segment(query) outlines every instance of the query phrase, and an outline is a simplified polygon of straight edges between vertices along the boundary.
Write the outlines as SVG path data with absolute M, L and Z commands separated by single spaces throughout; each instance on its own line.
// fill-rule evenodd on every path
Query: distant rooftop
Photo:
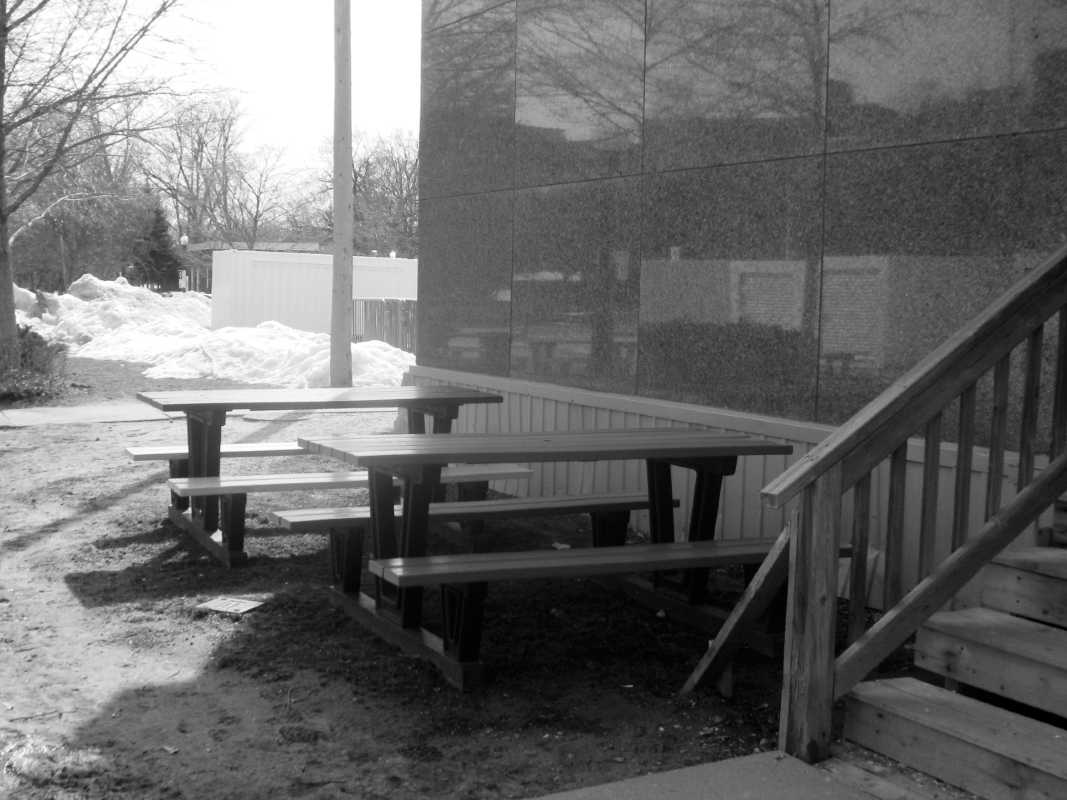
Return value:
M 191 243 L 187 246 L 189 251 L 246 250 L 251 249 L 259 251 L 290 252 L 323 252 L 329 250 L 318 242 L 256 242 L 254 248 L 249 248 L 246 243 L 238 241 L 232 242 L 217 240 L 210 240 L 205 242 Z

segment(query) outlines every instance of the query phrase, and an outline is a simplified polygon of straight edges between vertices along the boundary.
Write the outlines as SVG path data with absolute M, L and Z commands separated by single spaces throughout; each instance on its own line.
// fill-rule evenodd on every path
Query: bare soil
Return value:
M 129 462 L 124 446 L 183 440 L 181 421 L 48 425 L 0 431 L 3 490 L 0 512 L 0 796 L 15 798 L 523 798 L 774 748 L 781 662 L 745 650 L 735 670 L 735 695 L 727 701 L 706 685 L 682 701 L 675 695 L 706 647 L 706 637 L 589 580 L 490 586 L 483 651 L 492 679 L 477 692 L 457 693 L 427 664 L 383 643 L 330 604 L 327 554 L 323 536 L 293 536 L 272 528 L 266 510 L 325 500 L 284 494 L 249 498 L 249 566 L 231 571 L 206 558 L 167 522 L 166 464 Z M 228 441 L 289 438 L 306 431 L 390 430 L 392 414 L 281 415 L 230 419 L 223 434 Z M 213 382 L 153 382 L 139 375 L 143 365 L 72 360 L 68 367 L 73 388 L 63 403 L 132 397 L 137 390 L 188 387 Z M 587 538 L 581 519 L 510 526 L 499 536 L 543 546 Z M 200 611 L 196 606 L 218 596 L 257 599 L 264 605 L 238 618 Z M 246 459 L 241 469 L 286 469 L 278 460 L 257 466 Z

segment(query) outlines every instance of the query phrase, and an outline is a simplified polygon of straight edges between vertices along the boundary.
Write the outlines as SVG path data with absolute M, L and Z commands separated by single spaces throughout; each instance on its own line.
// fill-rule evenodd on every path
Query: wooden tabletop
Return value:
M 227 411 L 235 409 L 262 410 L 403 407 L 444 404 L 491 403 L 502 402 L 502 396 L 475 390 L 443 386 L 401 386 L 393 387 L 315 388 L 293 389 L 227 389 L 139 392 L 137 398 L 164 411 L 217 410 Z
M 299 438 L 298 443 L 310 452 L 331 456 L 360 467 L 424 464 L 565 461 L 613 459 L 648 459 L 691 460 L 741 456 L 792 453 L 792 445 L 741 434 L 671 428 L 642 428 L 511 434 L 480 434 L 458 433 L 433 435 L 395 434 L 322 438 Z

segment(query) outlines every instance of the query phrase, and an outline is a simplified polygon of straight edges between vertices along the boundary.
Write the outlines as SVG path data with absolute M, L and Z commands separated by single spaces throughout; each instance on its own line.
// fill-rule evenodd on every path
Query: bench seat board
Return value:
M 368 485 L 367 473 L 363 469 L 352 471 L 287 473 L 168 479 L 167 483 L 172 492 L 182 497 L 207 496 L 226 494 L 328 488 L 362 488 Z
M 172 478 L 167 481 L 168 487 L 177 495 L 183 497 L 220 495 L 225 494 L 334 488 L 341 489 L 365 488 L 369 484 L 366 470 L 347 471 L 286 473 L 186 478 Z M 512 464 L 490 465 L 459 465 L 443 468 L 441 476 L 442 483 L 457 483 L 528 478 L 532 474 L 530 468 Z
M 431 518 L 455 520 L 505 518 L 519 516 L 552 516 L 583 513 L 642 510 L 648 508 L 647 493 L 573 496 L 560 495 L 554 496 L 430 503 L 429 514 Z M 346 506 L 283 510 L 271 513 L 280 525 L 296 533 L 318 530 L 328 527 L 343 527 L 368 521 L 370 517 L 370 506 Z M 395 512 L 399 516 L 403 509 L 397 505 Z
M 288 442 L 267 442 L 222 444 L 221 449 L 221 457 L 245 457 L 298 455 L 308 453 L 295 441 Z M 126 452 L 133 461 L 188 459 L 188 448 L 184 443 L 175 445 L 133 446 L 125 448 Z
M 419 586 L 510 580 L 575 577 L 716 566 L 738 563 L 758 563 L 766 556 L 775 541 L 768 539 L 757 540 L 677 542 L 645 545 L 629 545 L 536 551 L 487 552 L 405 558 L 370 560 L 368 566 L 371 573 L 401 588 Z

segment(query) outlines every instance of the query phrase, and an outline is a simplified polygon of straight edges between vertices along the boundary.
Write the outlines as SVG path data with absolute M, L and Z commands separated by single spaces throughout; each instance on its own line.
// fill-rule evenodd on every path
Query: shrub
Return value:
M 15 402 L 53 397 L 62 391 L 66 362 L 66 347 L 60 344 L 51 343 L 26 326 L 20 326 L 18 331 L 20 356 L 18 365 L 0 373 L 0 404 L 10 404 Z

